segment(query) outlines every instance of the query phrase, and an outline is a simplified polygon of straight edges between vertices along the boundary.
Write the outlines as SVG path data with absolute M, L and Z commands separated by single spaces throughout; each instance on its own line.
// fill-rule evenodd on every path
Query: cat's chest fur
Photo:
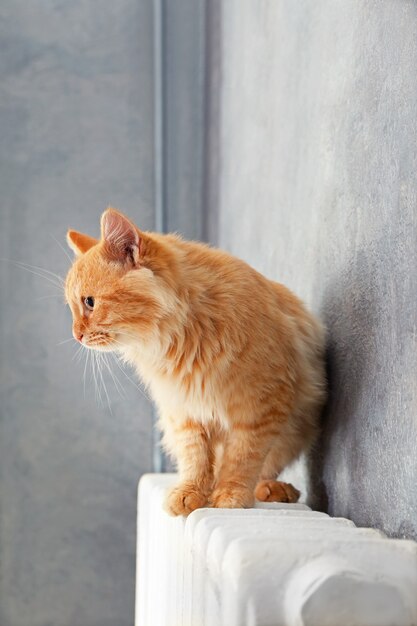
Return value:
M 227 420 L 224 408 L 220 401 L 220 396 L 217 392 L 217 382 L 210 372 L 203 372 L 194 368 L 186 369 L 179 371 L 165 361 L 161 362 L 157 356 L 139 348 L 128 348 L 124 354 L 125 358 L 134 366 L 140 377 L 150 390 L 153 398 L 158 407 L 161 418 L 168 417 L 177 417 L 191 418 L 204 423 L 210 422 L 214 419 L 219 420 L 227 428 Z

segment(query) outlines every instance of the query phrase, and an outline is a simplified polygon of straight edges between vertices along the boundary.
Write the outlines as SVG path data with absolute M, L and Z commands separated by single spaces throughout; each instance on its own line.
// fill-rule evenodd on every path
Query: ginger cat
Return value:
M 186 241 L 177 236 L 143 232 L 118 211 L 110 208 L 101 217 L 101 240 L 70 230 L 66 239 L 77 256 L 66 278 L 65 294 L 73 315 L 73 334 L 84 346 L 97 350 L 119 352 L 135 369 L 148 386 L 158 407 L 164 447 L 177 460 L 180 482 L 166 497 L 166 510 L 173 515 L 186 515 L 195 509 L 209 504 L 215 507 L 250 507 L 254 500 L 296 502 L 300 494 L 292 485 L 274 480 L 283 468 L 312 446 L 317 435 L 319 415 L 326 396 L 324 365 L 324 334 L 322 326 L 287 288 L 264 277 L 241 260 L 204 244 Z

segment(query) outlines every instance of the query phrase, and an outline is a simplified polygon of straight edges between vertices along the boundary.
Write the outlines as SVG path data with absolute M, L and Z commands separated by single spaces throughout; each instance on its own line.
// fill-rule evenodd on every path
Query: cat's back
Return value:
M 307 308 L 299 297 L 284 285 L 267 278 L 244 261 L 227 252 L 204 243 L 184 240 L 176 235 L 164 235 L 168 243 L 176 250 L 182 266 L 184 275 L 192 291 L 200 295 L 200 300 L 206 306 L 213 305 L 213 310 L 224 319 L 230 316 L 234 325 L 239 318 L 242 324 L 256 325 L 260 318 L 286 325 L 286 323 L 320 351 L 324 350 L 325 333 L 322 324 Z
M 219 291 L 223 288 L 225 292 L 244 293 L 249 289 L 255 289 L 260 296 L 265 296 L 269 292 L 272 297 L 274 292 L 270 285 L 272 282 L 265 277 L 243 260 L 225 251 L 202 242 L 185 240 L 174 234 L 169 234 L 164 236 L 167 243 L 175 250 L 186 280 L 197 281 L 204 289 L 216 285 Z

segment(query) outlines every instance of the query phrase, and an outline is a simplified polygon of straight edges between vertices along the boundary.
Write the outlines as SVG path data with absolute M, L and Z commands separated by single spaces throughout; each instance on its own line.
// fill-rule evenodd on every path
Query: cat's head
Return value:
M 172 254 L 155 235 L 142 232 L 128 219 L 115 209 L 109 208 L 103 214 L 101 220 L 101 236 L 99 240 L 72 230 L 68 231 L 67 242 L 76 255 L 74 262 L 68 273 L 65 284 L 65 295 L 73 316 L 73 336 L 87 347 L 105 351 L 116 350 L 139 340 L 148 341 L 157 334 L 160 321 L 173 313 L 176 299 L 172 276 L 174 261 Z

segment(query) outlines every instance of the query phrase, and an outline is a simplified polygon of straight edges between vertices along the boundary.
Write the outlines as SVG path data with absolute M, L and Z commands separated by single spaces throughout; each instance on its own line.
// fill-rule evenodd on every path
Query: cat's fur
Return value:
M 66 278 L 66 297 L 72 311 L 74 336 L 89 348 L 118 351 L 131 363 L 148 386 L 158 407 L 164 445 L 177 461 L 180 482 L 167 496 L 166 507 L 171 514 L 184 515 L 209 503 L 216 507 L 247 507 L 253 504 L 255 495 L 259 500 L 297 501 L 299 492 L 291 485 L 274 480 L 283 468 L 311 446 L 317 436 L 319 414 L 325 400 L 324 333 L 321 325 L 286 287 L 265 278 L 241 260 L 204 244 L 186 241 L 177 236 L 143 232 L 117 210 L 109 209 L 102 216 L 100 241 L 71 230 L 66 238 L 77 257 Z M 90 296 L 94 298 L 94 307 L 91 311 L 83 301 Z

